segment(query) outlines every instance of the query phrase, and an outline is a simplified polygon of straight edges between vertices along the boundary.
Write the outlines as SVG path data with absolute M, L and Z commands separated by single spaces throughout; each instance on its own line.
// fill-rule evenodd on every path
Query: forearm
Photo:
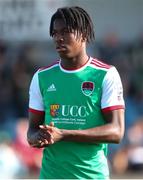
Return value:
M 44 115 L 38 114 L 36 114 L 29 112 L 29 125 L 27 133 L 27 140 L 30 145 L 33 146 L 36 144 L 39 144 L 39 138 L 40 140 L 39 135 L 40 130 L 39 125 L 43 124 L 44 120 Z
M 113 127 L 113 125 L 108 124 L 99 127 L 83 130 L 62 130 L 63 136 L 63 140 L 66 141 L 84 142 L 95 143 L 105 142 L 108 143 L 119 143 L 122 137 L 121 132 L 120 134 L 120 129 L 116 128 L 118 127 Z

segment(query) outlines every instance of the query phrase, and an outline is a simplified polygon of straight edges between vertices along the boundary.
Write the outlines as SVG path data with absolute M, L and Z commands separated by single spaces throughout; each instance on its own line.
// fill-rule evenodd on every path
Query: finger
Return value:
M 44 147 L 45 143 L 46 142 L 41 142 L 40 147 Z
M 43 130 L 47 132 L 47 131 L 52 132 L 53 130 L 53 126 L 44 125 L 46 126 L 42 125 L 41 125 L 39 126 L 41 130 Z
M 46 125 L 39 125 L 39 128 L 46 131 L 46 130 L 50 130 L 48 129 L 52 127 L 53 126 Z
M 32 147 L 42 148 L 50 144 L 45 138 L 42 142 L 40 139 L 37 143 L 33 144 L 32 143 Z
M 54 122 L 50 122 L 50 124 L 49 125 L 53 127 L 54 127 Z
M 54 144 L 54 140 L 52 138 L 49 143 L 52 144 Z
M 42 142 L 40 141 L 38 142 L 30 145 L 33 147 L 41 148 L 40 147 Z
M 54 143 L 52 134 L 47 133 L 49 134 L 46 133 L 48 132 L 43 133 L 45 132 L 40 132 L 39 136 L 40 134 L 39 139 L 40 141 L 44 142 L 45 145 L 49 144 L 53 144 Z
M 40 148 L 44 148 L 49 146 L 49 144 L 45 144 L 40 147 Z
M 45 145 L 49 144 L 53 144 L 53 140 L 51 139 L 53 139 L 52 134 L 49 133 L 49 132 L 42 130 L 40 132 L 39 130 L 39 135 L 38 140 L 42 140 L 40 141 L 44 142 Z
M 46 129 L 45 130 L 49 128 L 50 127 L 54 127 L 54 122 L 50 122 L 50 124 L 48 125 L 40 125 L 38 126 L 42 129 Z
M 49 144 L 50 140 L 49 141 L 46 139 L 44 139 L 44 143 L 45 145 Z
M 49 140 L 48 142 L 45 138 L 43 141 L 39 141 L 39 143 L 34 145 L 33 147 L 41 148 L 46 147 L 50 144 L 53 144 L 53 141 Z
M 49 140 L 51 137 L 50 131 L 49 133 L 46 129 L 46 132 L 45 130 L 41 130 L 40 132 L 39 130 L 39 140 L 42 140 L 42 142 L 44 138 L 45 139 Z
M 47 129 L 45 125 L 39 125 L 40 129 Z

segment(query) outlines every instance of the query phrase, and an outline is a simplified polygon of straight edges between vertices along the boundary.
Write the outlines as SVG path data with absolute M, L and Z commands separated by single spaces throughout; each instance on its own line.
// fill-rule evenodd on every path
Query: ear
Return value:
M 82 36 L 82 42 L 88 41 L 87 40 L 85 33 L 83 33 Z

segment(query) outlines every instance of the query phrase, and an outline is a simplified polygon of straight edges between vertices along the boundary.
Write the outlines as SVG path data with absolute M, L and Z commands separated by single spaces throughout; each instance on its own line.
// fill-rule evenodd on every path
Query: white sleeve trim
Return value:
M 40 91 L 39 82 L 38 75 L 39 71 L 37 71 L 34 75 L 31 82 L 30 86 L 29 95 L 29 107 L 30 109 L 34 109 L 40 111 L 44 111 L 43 99 Z
M 113 68 L 110 68 L 106 75 L 105 75 L 102 86 L 103 90 L 102 90 L 101 107 L 103 109 L 110 107 L 119 106 L 124 106 L 123 91 L 122 83 L 118 72 L 116 68 L 115 67 L 111 67 Z

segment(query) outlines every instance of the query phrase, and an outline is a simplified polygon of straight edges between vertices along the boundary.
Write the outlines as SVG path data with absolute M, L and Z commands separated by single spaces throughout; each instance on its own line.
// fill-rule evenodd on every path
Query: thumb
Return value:
M 39 125 L 39 126 L 41 129 L 45 129 L 45 125 Z
M 50 122 L 50 124 L 49 125 L 53 127 L 54 127 L 54 122 Z

